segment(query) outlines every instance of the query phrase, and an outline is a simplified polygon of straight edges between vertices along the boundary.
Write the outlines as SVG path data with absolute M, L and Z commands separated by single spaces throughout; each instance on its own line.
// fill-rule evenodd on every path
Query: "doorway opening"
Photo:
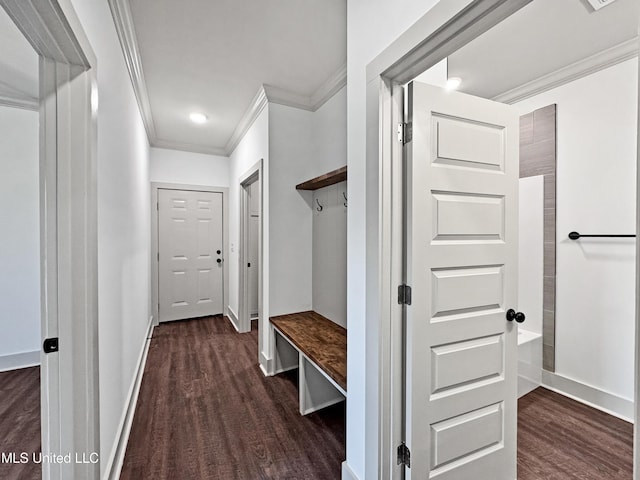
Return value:
M 258 328 L 258 336 L 261 337 L 260 326 L 262 299 L 262 240 L 263 230 L 261 165 L 262 160 L 241 177 L 240 186 L 239 270 L 239 300 L 238 323 L 236 327 L 239 332 L 247 332 Z
M 521 183 L 537 204 L 534 223 L 538 226 L 536 252 L 540 261 L 525 268 L 536 272 L 536 292 L 533 299 L 519 299 L 518 304 L 535 303 L 538 314 L 527 320 L 532 326 L 539 325 L 541 332 L 534 332 L 538 354 L 538 377 L 547 388 L 572 396 L 623 418 L 633 418 L 634 368 L 634 313 L 635 245 L 632 240 L 602 240 L 598 243 L 578 244 L 568 238 L 568 233 L 577 229 L 565 223 L 580 220 L 587 226 L 579 228 L 627 234 L 635 232 L 636 167 L 637 117 L 637 25 L 639 13 L 634 2 L 615 2 L 605 9 L 593 10 L 584 1 L 555 7 L 575 9 L 568 15 L 572 22 L 583 22 L 578 30 L 593 28 L 600 32 L 608 28 L 617 30 L 600 38 L 619 43 L 595 46 L 582 36 L 566 36 L 566 22 L 558 11 L 553 17 L 558 17 L 557 33 L 549 22 L 537 22 L 530 15 L 543 10 L 548 21 L 550 2 L 536 1 L 512 5 L 515 10 L 528 5 L 504 21 L 499 20 L 496 27 L 472 34 L 468 30 L 458 36 L 460 48 L 452 43 L 429 55 L 419 54 L 407 35 L 394 44 L 371 64 L 370 78 L 379 74 L 380 83 L 370 82 L 370 87 L 382 85 L 378 106 L 383 133 L 380 147 L 368 144 L 368 158 L 382 161 L 383 187 L 392 199 L 392 216 L 380 216 L 392 232 L 402 229 L 402 197 L 394 192 L 403 191 L 398 181 L 400 146 L 384 142 L 402 121 L 400 111 L 403 95 L 400 85 L 417 78 L 422 70 L 416 64 L 432 67 L 443 59 L 442 88 L 453 76 L 463 80 L 457 90 L 499 103 L 508 103 L 524 117 L 520 125 L 520 137 L 528 135 L 523 124 L 541 133 L 548 133 L 550 122 L 542 122 L 534 129 L 535 120 L 550 116 L 557 113 L 557 139 L 548 140 L 546 146 L 558 144 L 558 176 L 555 164 L 539 162 L 527 177 L 542 177 Z M 587 377 L 599 373 L 609 364 L 606 345 L 613 333 L 590 336 L 585 329 L 570 329 L 572 316 L 567 308 L 573 298 L 587 297 L 599 305 L 591 313 L 600 311 L 612 302 L 603 296 L 605 273 L 595 274 L 606 256 L 612 261 L 607 268 L 623 269 L 627 287 L 616 288 L 615 298 L 624 299 L 626 321 L 619 325 L 625 332 L 626 346 L 615 354 L 626 356 L 623 372 L 612 370 L 595 389 Z M 624 148 L 615 165 L 625 172 L 610 184 L 613 189 L 607 196 L 618 205 L 626 204 L 630 211 L 621 211 L 617 206 L 586 208 L 584 216 L 578 211 L 596 202 L 577 186 L 591 182 L 591 191 L 601 191 L 602 177 L 594 172 L 600 162 L 587 160 L 602 148 L 604 143 L 610 153 Z M 585 344 L 572 349 L 576 336 L 590 342 L 588 362 L 600 361 L 599 367 L 577 375 L 581 360 L 571 358 Z M 394 251 L 384 262 L 389 268 L 390 285 L 402 284 L 402 253 Z M 386 399 L 391 405 L 397 401 L 403 388 L 393 381 L 394 374 L 402 371 L 403 356 L 392 355 L 392 370 L 388 383 L 392 394 Z M 620 478 L 628 478 L 631 471 L 631 425 L 627 424 L 626 458 L 620 467 Z M 401 412 L 393 412 L 397 416 L 389 421 L 391 446 L 403 438 Z M 555 284 L 549 277 L 555 277 L 556 268 L 565 270 L 564 278 L 579 274 L 579 281 Z M 618 127 L 604 138 L 589 129 L 602 123 Z M 578 291 L 590 277 L 602 290 L 593 294 Z M 392 327 L 390 350 L 398 352 L 402 332 Z M 392 320 L 403 315 L 392 303 L 396 292 L 392 291 L 388 307 Z M 548 49 L 535 42 L 533 50 L 527 51 L 527 42 L 534 39 L 552 42 Z M 534 139 L 527 147 L 520 143 L 520 151 L 541 149 Z M 504 36 L 498 49 L 490 48 L 501 32 Z M 622 131 L 626 132 L 622 144 L 610 145 L 609 140 L 620 140 Z M 461 465 L 474 459 L 456 457 L 454 463 Z M 616 392 L 604 383 L 619 381 Z M 519 59 L 510 61 L 505 56 L 516 52 Z M 585 52 L 585 44 L 601 50 Z M 437 6 L 434 18 L 447 8 Z M 605 79 L 610 88 L 597 88 Z M 560 62 L 552 66 L 546 63 L 550 58 Z M 548 195 L 552 188 L 557 195 L 557 217 L 555 195 Z M 528 67 L 542 68 L 547 70 L 532 72 Z M 519 77 L 524 72 L 534 77 L 526 79 Z M 527 29 L 535 29 L 536 35 L 527 35 Z M 597 325 L 608 323 L 601 315 Z M 458 424 L 437 431 L 451 431 Z M 596 222 L 594 211 L 603 213 Z M 577 55 L 560 61 L 566 54 Z M 571 151 L 572 141 L 579 146 Z M 545 58 L 534 57 L 537 51 Z M 578 321 L 585 317 L 573 315 Z

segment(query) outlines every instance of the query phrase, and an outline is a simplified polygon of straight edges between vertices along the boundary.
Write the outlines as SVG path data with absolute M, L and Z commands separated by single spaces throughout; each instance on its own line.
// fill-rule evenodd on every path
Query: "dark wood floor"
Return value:
M 539 388 L 520 399 L 518 403 L 518 480 L 632 480 L 633 428 L 632 424 L 543 388 Z
M 19 457 L 24 452 L 32 459 L 34 453 L 40 452 L 41 445 L 40 418 L 40 367 L 32 367 L 6 372 L 0 372 L 0 452 L 6 453 L 15 453 Z M 41 479 L 41 465 L 32 462 L 24 463 L 3 463 L 0 459 L 0 480 L 36 480 Z
M 257 364 L 257 331 L 239 335 L 224 317 L 209 318 L 163 324 L 155 330 L 151 344 L 121 478 L 125 480 L 160 479 L 238 479 L 247 480 L 270 479 L 339 479 L 345 452 L 345 418 L 343 403 L 303 417 L 298 412 L 297 375 L 295 371 L 269 378 L 264 377 Z
M 163 325 L 155 330 L 121 478 L 134 480 L 265 479 L 337 479 L 340 475 L 340 464 L 344 457 L 344 406 L 338 405 L 304 417 L 299 415 L 295 372 L 266 379 L 256 366 L 257 335 L 255 330 L 249 334 L 237 334 L 226 319 L 218 317 Z M 628 480 L 632 479 L 632 425 L 558 394 L 540 388 L 518 400 L 518 480 Z M 40 452 L 40 390 L 39 367 L 0 373 L 0 452 Z M 0 462 L 0 480 L 37 480 L 41 478 L 40 464 L 12 464 Z

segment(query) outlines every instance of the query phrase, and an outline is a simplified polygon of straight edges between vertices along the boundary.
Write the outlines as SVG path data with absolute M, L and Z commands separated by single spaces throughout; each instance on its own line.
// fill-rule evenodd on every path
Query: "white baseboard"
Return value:
M 265 376 L 273 376 L 274 374 L 274 369 L 272 360 L 268 359 L 262 351 L 261 351 L 259 355 L 259 359 L 260 367 L 262 371 Z
M 348 465 L 346 461 L 345 460 L 342 464 L 342 474 L 341 479 L 344 480 L 359 480 L 359 479 L 356 475 L 351 469 Z
M 117 439 L 105 469 L 104 480 L 117 480 L 119 479 L 122 468 L 137 402 L 147 357 L 151 338 L 154 327 L 153 316 L 151 316 L 149 322 L 143 345 L 140 354 L 136 371 L 128 393 L 128 402 L 118 427 Z
M 548 389 L 600 410 L 629 422 L 633 423 L 634 413 L 634 403 L 632 401 L 589 385 L 584 384 L 577 381 L 561 375 L 543 370 L 542 375 L 542 386 Z
M 229 305 L 228 308 L 228 316 L 232 324 L 238 333 L 239 331 L 240 333 L 239 326 L 239 321 L 237 315 Z
M 0 372 L 8 371 L 40 365 L 40 351 L 38 350 L 33 351 L 23 352 L 0 356 Z

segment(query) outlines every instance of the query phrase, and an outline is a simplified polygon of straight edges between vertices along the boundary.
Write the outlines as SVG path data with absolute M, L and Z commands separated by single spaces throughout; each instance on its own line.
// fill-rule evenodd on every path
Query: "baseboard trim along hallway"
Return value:
M 118 480 L 123 466 L 124 458 L 139 394 L 149 349 L 150 341 L 153 334 L 154 327 L 153 316 L 150 316 L 143 346 L 138 361 L 136 373 L 128 393 L 128 398 L 127 407 L 124 412 L 117 431 L 119 432 L 117 441 L 105 469 L 104 480 Z

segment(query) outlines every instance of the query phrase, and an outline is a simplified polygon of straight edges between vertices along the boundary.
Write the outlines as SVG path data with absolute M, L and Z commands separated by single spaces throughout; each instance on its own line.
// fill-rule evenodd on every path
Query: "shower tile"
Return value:
M 544 208 L 544 242 L 556 242 L 556 220 L 555 209 L 551 208 Z
M 554 152 L 555 150 L 556 128 L 556 105 L 554 104 L 537 110 L 533 112 L 533 120 L 534 130 L 533 135 L 534 137 L 533 141 L 537 143 L 538 142 L 544 141 L 552 139 L 554 143 Z
M 543 310 L 555 311 L 555 286 L 556 288 L 555 276 L 543 276 Z
M 555 276 L 556 272 L 556 242 L 545 242 L 543 248 L 544 267 L 543 274 L 545 276 Z
M 555 174 L 548 174 L 544 176 L 544 209 L 551 208 L 556 209 L 556 178 Z
M 536 143 L 529 145 L 521 145 L 520 150 L 520 177 L 555 174 L 555 139 L 543 142 Z
M 551 345 L 555 345 L 555 312 L 551 310 L 543 310 L 543 324 L 542 328 L 543 340 L 543 344 Z
M 534 116 L 532 112 L 524 116 L 520 117 L 520 144 L 524 145 L 533 143 L 534 133 L 533 126 Z
M 543 368 L 548 371 L 555 372 L 555 350 L 554 346 L 548 345 L 543 345 Z

